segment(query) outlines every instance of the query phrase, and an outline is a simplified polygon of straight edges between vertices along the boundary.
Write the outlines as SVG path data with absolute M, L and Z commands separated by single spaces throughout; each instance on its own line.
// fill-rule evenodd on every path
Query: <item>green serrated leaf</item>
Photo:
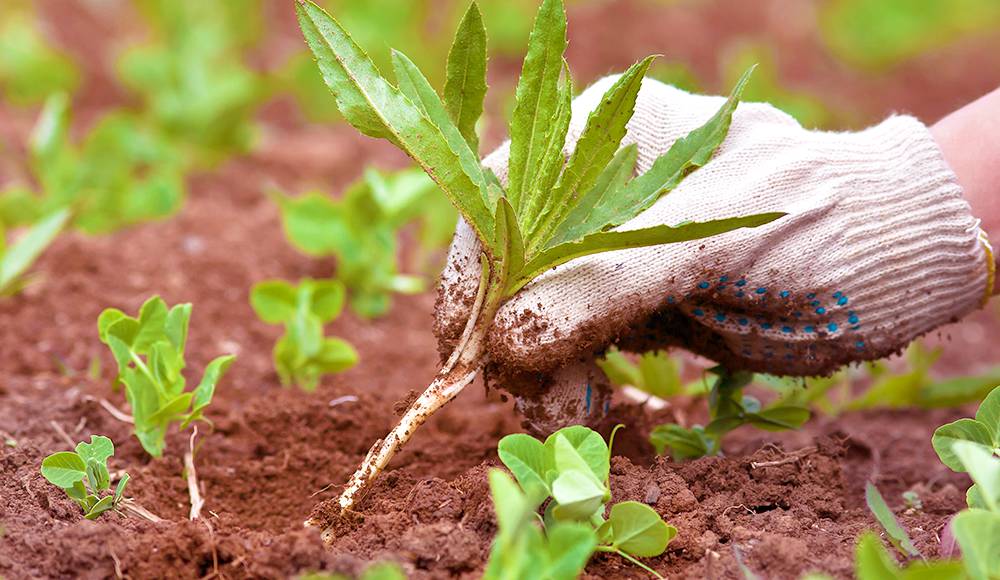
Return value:
M 392 53 L 392 62 L 400 89 L 433 123 L 441 131 L 451 148 L 458 156 L 463 169 L 473 182 L 480 186 L 480 193 L 488 204 L 488 196 L 486 190 L 486 181 L 477 155 L 459 129 L 453 122 L 442 101 L 416 65 L 403 53 L 394 49 Z
M 581 198 L 593 188 L 604 169 L 614 157 L 626 132 L 626 126 L 633 114 L 636 101 L 644 76 L 655 57 L 650 56 L 632 65 L 604 95 L 600 103 L 590 116 L 569 160 L 554 189 L 544 194 L 545 203 L 538 215 L 530 215 L 525 218 L 532 224 L 526 231 L 529 239 L 529 253 L 549 247 L 550 239 L 559 238 L 567 216 L 577 207 Z
M 674 227 L 664 225 L 636 230 L 601 232 L 589 235 L 577 242 L 565 243 L 546 250 L 532 259 L 527 263 L 519 276 L 511 280 L 505 292 L 505 296 L 512 296 L 526 284 L 546 271 L 578 257 L 609 251 L 688 241 L 709 237 L 744 227 L 759 227 L 787 215 L 779 212 L 773 212 L 742 217 L 729 218 L 700 222 L 690 222 Z
M 333 93 L 339 110 L 350 124 L 366 135 L 387 139 L 402 149 L 416 161 L 440 187 L 442 191 L 459 210 L 488 247 L 493 229 L 493 217 L 480 195 L 474 195 L 484 184 L 475 182 L 463 169 L 459 155 L 453 151 L 444 135 L 409 99 L 384 79 L 370 59 L 341 25 L 321 8 L 312 2 L 303 1 L 295 4 L 299 22 L 307 42 L 315 56 L 325 82 Z
M 675 142 L 666 153 L 658 158 L 648 171 L 632 180 L 613 198 L 603 198 L 600 204 L 594 207 L 588 218 L 588 229 L 592 232 L 623 224 L 646 210 L 663 195 L 676 187 L 684 177 L 708 162 L 725 139 L 741 94 L 753 71 L 753 67 L 744 73 L 725 102 L 716 114 L 703 125 Z
M 516 103 L 510 126 L 511 146 L 508 167 L 508 196 L 513 206 L 521 207 L 521 197 L 526 195 L 535 179 L 538 168 L 542 165 L 546 152 L 546 139 L 560 102 L 558 98 L 560 76 L 563 69 L 563 56 L 567 43 L 567 30 L 566 15 L 562 0 L 544 0 L 539 8 L 529 40 L 528 50 L 523 65 L 516 91 Z
M 544 149 L 532 182 L 525 185 L 526 189 L 516 201 L 519 223 L 524 232 L 533 225 L 561 174 L 566 162 L 564 150 L 572 115 L 573 83 L 568 63 L 563 59 L 563 76 L 558 88 L 556 112 L 544 136 Z
M 198 386 L 192 392 L 192 413 L 198 412 L 205 408 L 212 401 L 217 384 L 236 358 L 234 355 L 224 355 L 212 360 L 206 367 L 201 381 Z M 188 424 L 184 424 L 181 428 L 186 428 Z
M 478 152 L 478 136 L 476 132 L 476 124 L 483 112 L 483 104 L 487 89 L 487 38 L 481 12 L 476 2 L 472 2 L 460 24 L 448 55 L 446 80 L 444 90 L 444 100 L 449 115 L 474 153 Z
M 668 543 L 677 535 L 677 529 L 663 521 L 657 512 L 647 505 L 633 501 L 625 501 L 612 506 L 608 521 L 611 525 L 613 543 L 613 547 L 635 557 L 653 557 L 662 554 Z
M 594 186 L 580 198 L 578 205 L 572 210 L 548 245 L 556 245 L 577 240 L 606 226 L 609 222 L 609 217 L 594 214 L 614 205 L 627 182 L 631 179 L 635 169 L 638 152 L 638 145 L 634 143 L 619 149 L 598 178 Z
M 879 522 L 885 531 L 894 547 L 905 556 L 912 557 L 922 557 L 914 545 L 908 534 L 902 527 L 880 493 L 872 483 L 868 482 L 865 489 L 865 498 L 869 509 Z

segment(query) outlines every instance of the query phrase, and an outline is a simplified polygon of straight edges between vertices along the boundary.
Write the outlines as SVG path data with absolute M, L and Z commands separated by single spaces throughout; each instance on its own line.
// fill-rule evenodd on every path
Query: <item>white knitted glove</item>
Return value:
M 493 370 L 549 374 L 572 362 L 592 359 L 612 343 L 644 348 L 678 344 L 735 369 L 799 375 L 825 374 L 848 362 L 880 358 L 903 348 L 912 339 L 975 309 L 992 292 L 992 260 L 987 241 L 926 126 L 910 116 L 894 116 L 864 131 L 840 133 L 804 130 L 794 119 L 767 104 L 743 103 L 736 110 L 728 137 L 712 161 L 686 178 L 679 187 L 619 230 L 778 211 L 790 214 L 761 228 L 738 230 L 705 240 L 604 253 L 577 259 L 541 275 L 501 308 L 489 344 Z M 693 95 L 653 80 L 645 80 L 624 143 L 638 143 L 638 172 L 644 172 L 674 141 L 707 121 L 720 107 L 724 98 Z M 445 345 L 462 329 L 479 272 L 478 241 L 463 222 L 457 231 L 442 280 L 435 328 Z M 569 143 L 575 143 L 590 112 L 616 77 L 598 81 L 574 101 Z M 505 180 L 509 143 L 483 162 Z

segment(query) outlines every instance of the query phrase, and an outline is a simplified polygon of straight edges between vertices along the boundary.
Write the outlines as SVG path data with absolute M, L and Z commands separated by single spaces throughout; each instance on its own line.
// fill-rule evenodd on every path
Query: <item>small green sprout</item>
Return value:
M 358 577 L 358 580 L 406 580 L 406 575 L 398 564 L 385 562 L 374 564 L 366 568 L 362 574 Z M 297 580 L 350 580 L 350 577 L 340 574 L 334 574 L 322 572 L 312 572 L 297 577 Z
M 72 500 L 80 506 L 86 519 L 94 520 L 108 510 L 119 510 L 124 499 L 124 491 L 130 477 L 127 473 L 123 474 L 113 492 L 109 492 L 110 488 L 110 476 L 107 466 L 107 459 L 114 455 L 114 446 L 111 440 L 104 436 L 92 435 L 90 443 L 81 442 L 77 444 L 75 452 L 57 452 L 46 457 L 42 462 L 41 473 L 46 480 L 63 489 Z
M 513 474 L 519 484 L 518 499 L 510 499 L 515 493 L 509 490 L 501 494 L 496 507 L 502 530 L 493 549 L 515 559 L 520 556 L 506 554 L 514 548 L 496 548 L 507 543 L 535 543 L 539 541 L 536 533 L 525 531 L 524 524 L 513 521 L 503 522 L 508 513 L 519 513 L 529 506 L 532 513 L 540 505 L 549 499 L 542 518 L 551 545 L 557 531 L 574 539 L 568 546 L 561 541 L 554 547 L 557 562 L 565 552 L 587 554 L 580 563 L 582 568 L 593 551 L 613 552 L 658 576 L 636 558 L 659 556 L 676 534 L 676 529 L 662 520 L 655 510 L 641 502 L 627 501 L 612 505 L 606 520 L 604 515 L 612 494 L 609 485 L 611 449 L 599 434 L 583 426 L 572 426 L 560 430 L 548 437 L 544 443 L 526 434 L 507 435 L 498 443 L 498 452 L 501 460 Z M 490 476 L 495 499 L 497 495 L 495 488 L 517 488 L 502 474 Z M 504 527 L 529 535 L 524 538 L 511 538 L 504 535 Z M 573 528 L 560 529 L 566 524 L 574 524 Z M 513 576 L 497 575 L 504 578 Z
M 343 284 L 335 280 L 318 280 L 305 279 L 296 286 L 281 280 L 266 281 L 256 284 L 251 291 L 250 302 L 258 316 L 265 322 L 272 324 L 284 324 L 285 334 L 276 344 L 273 351 L 274 362 L 281 381 L 284 385 L 295 384 L 307 391 L 315 391 L 321 377 L 326 374 L 341 372 L 355 365 L 358 360 L 358 355 L 354 348 L 345 340 L 323 336 L 323 325 L 338 317 L 343 307 L 345 292 Z
M 941 461 L 953 471 L 961 472 L 966 470 L 963 463 L 953 450 L 953 445 L 958 441 L 967 441 L 979 447 L 989 455 L 1000 456 L 1000 387 L 996 387 L 986 397 L 980 405 L 974 418 L 963 418 L 935 429 L 932 439 L 932 444 Z
M 254 16 L 263 12 L 252 7 L 259 1 L 241 0 L 212 0 L 207 2 L 166 0 L 145 0 L 137 3 L 151 30 L 148 42 L 128 47 L 118 61 L 117 72 L 123 84 L 137 93 L 150 120 L 189 154 L 186 161 L 203 165 L 216 163 L 229 154 L 248 149 L 254 136 L 253 113 L 266 94 L 262 78 L 245 63 L 245 48 L 259 34 L 260 22 Z
M 125 386 L 126 397 L 131 407 L 135 434 L 145 450 L 154 457 L 160 457 L 164 449 L 166 432 L 172 423 L 180 423 L 180 429 L 185 429 L 194 421 L 205 420 L 203 414 L 213 397 L 217 383 L 235 359 L 232 355 L 220 356 L 209 363 L 198 386 L 193 391 L 186 391 L 186 380 L 182 373 L 186 365 L 184 355 L 192 306 L 185 303 L 169 308 L 158 295 L 143 303 L 137 318 L 130 317 L 118 309 L 110 308 L 103 311 L 98 320 L 99 339 L 109 347 L 119 368 L 117 381 Z
M 756 398 L 743 394 L 743 389 L 752 382 L 754 374 L 743 371 L 732 373 L 721 367 L 715 367 L 709 371 L 718 376 L 709 393 L 708 398 L 710 423 L 703 427 L 698 424 L 688 429 L 676 424 L 665 424 L 655 427 L 650 434 L 650 440 L 659 454 L 670 448 L 673 458 L 678 461 L 717 454 L 721 451 L 722 440 L 727 433 L 745 425 L 751 425 L 766 431 L 796 430 L 810 418 L 810 412 L 807 408 L 794 406 L 773 406 L 763 409 Z
M 108 233 L 135 223 L 168 216 L 179 208 L 185 194 L 182 169 L 174 148 L 161 133 L 149 127 L 137 116 L 120 111 L 110 113 L 101 118 L 80 143 L 72 143 L 69 134 L 70 119 L 69 100 L 65 94 L 53 94 L 46 102 L 33 131 L 29 145 L 31 171 L 39 187 L 37 192 L 25 187 L 15 186 L 0 193 L 0 223 L 8 225 L 28 225 L 43 216 L 64 208 L 72 209 L 72 226 L 88 234 Z
M 650 395 L 663 399 L 689 392 L 680 375 L 680 362 L 662 350 L 649 351 L 640 355 L 637 363 L 634 363 L 616 348 L 612 346 L 601 359 L 597 360 L 597 364 L 611 381 L 617 386 L 631 386 Z
M 922 557 L 921 553 L 917 550 L 908 534 L 899 522 L 879 491 L 872 483 L 867 482 L 865 492 L 866 502 L 869 509 L 884 529 L 892 545 L 904 556 L 912 558 L 917 557 Z
M 0 92 L 7 102 L 19 105 L 35 104 L 42 101 L 51 94 L 57 92 L 72 92 L 79 83 L 80 74 L 73 61 L 50 46 L 38 25 L 38 19 L 31 8 L 32 3 L 6 0 L 4 4 L 4 13 L 0 21 L 0 54 L 4 55 L 0 62 Z
M 55 212 L 41 219 L 35 224 L 16 242 L 9 246 L 6 243 L 5 235 L 2 222 L 0 222 L 0 298 L 12 295 L 20 291 L 30 282 L 30 278 L 24 274 L 64 228 L 69 219 L 70 215 L 68 210 L 64 209 Z
M 296 248 L 311 256 L 332 256 L 336 258 L 336 276 L 348 289 L 351 309 L 364 318 L 379 317 L 388 311 L 393 293 L 411 294 L 423 291 L 425 286 L 424 278 L 400 274 L 398 264 L 398 240 L 400 229 L 418 220 L 421 226 L 420 236 L 423 247 L 440 248 L 449 241 L 455 225 L 456 213 L 428 176 L 417 168 L 388 174 L 367 168 L 362 179 L 348 187 L 338 200 L 316 192 L 293 198 L 278 194 L 274 196 L 281 210 L 285 233 Z
M 296 4 L 300 27 L 343 118 L 363 134 L 387 140 L 411 157 L 429 175 L 475 233 L 481 247 L 479 291 L 458 345 L 430 386 L 411 405 L 392 432 L 375 445 L 337 500 L 344 511 L 352 506 L 358 493 L 373 479 L 422 423 L 469 384 L 486 363 L 486 337 L 502 304 L 542 273 L 576 258 L 611 251 L 696 240 L 742 228 L 762 226 L 786 215 L 779 212 L 627 230 L 616 229 L 646 210 L 693 171 L 707 164 L 723 141 L 751 71 L 746 72 L 716 114 L 703 125 L 677 141 L 644 174 L 634 177 L 638 146 L 621 146 L 643 79 L 655 57 L 638 60 L 610 88 L 587 121 L 568 159 L 564 154 L 570 124 L 573 84 L 564 55 L 567 44 L 567 22 L 563 0 L 544 0 L 538 10 L 516 92 L 506 185 L 480 163 L 476 127 L 487 90 L 487 35 L 478 4 L 472 3 L 461 21 L 446 64 L 443 99 L 409 57 L 398 51 L 391 52 L 395 84 L 386 79 L 346 29 L 316 3 L 300 0 Z

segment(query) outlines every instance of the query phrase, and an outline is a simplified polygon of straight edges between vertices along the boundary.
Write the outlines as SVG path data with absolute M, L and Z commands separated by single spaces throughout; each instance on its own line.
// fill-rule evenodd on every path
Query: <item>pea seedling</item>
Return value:
M 448 59 L 443 101 L 413 62 L 398 50 L 391 53 L 397 86 L 387 81 L 347 31 L 318 5 L 302 0 L 296 6 L 301 29 L 343 117 L 364 135 L 386 139 L 408 154 L 435 182 L 474 231 L 482 247 L 478 293 L 461 339 L 431 385 L 414 401 L 391 433 L 373 447 L 338 499 L 342 510 L 352 507 L 357 496 L 425 420 L 468 385 L 487 361 L 486 335 L 502 303 L 539 275 L 574 258 L 608 251 L 693 240 L 741 228 L 764 225 L 785 214 L 774 213 L 624 231 L 613 230 L 645 210 L 692 171 L 708 162 L 723 140 L 749 73 L 745 74 L 721 109 L 704 125 L 678 141 L 644 174 L 631 180 L 637 149 L 634 145 L 619 149 L 634 108 L 641 82 L 654 57 L 648 57 L 631 66 L 609 90 L 589 119 L 568 161 L 563 153 L 570 121 L 573 86 L 563 54 L 567 45 L 566 16 L 562 0 L 543 0 L 535 22 L 517 89 L 517 102 L 510 127 L 511 144 L 507 187 L 480 165 L 475 125 L 482 113 L 486 89 L 486 33 L 478 6 L 472 3 L 461 23 Z
M 182 373 L 186 365 L 184 355 L 192 306 L 184 303 L 170 309 L 158 295 L 143 303 L 137 318 L 130 317 L 118 309 L 110 308 L 103 311 L 98 320 L 99 339 L 109 347 L 119 368 L 117 381 L 124 385 L 127 399 L 131 407 L 135 434 L 145 450 L 154 457 L 162 456 L 167 430 L 172 423 L 180 423 L 180 428 L 185 429 L 195 420 L 204 420 L 203 413 L 212 400 L 217 383 L 235 359 L 233 355 L 220 356 L 209 363 L 198 386 L 193 391 L 186 391 L 186 381 Z
M 39 186 L 37 193 L 28 187 L 14 186 L 0 193 L 0 221 L 8 225 L 27 225 L 64 207 L 72 210 L 72 226 L 90 234 L 107 233 L 140 222 L 168 216 L 179 208 L 185 193 L 181 164 L 174 149 L 162 134 L 144 124 L 141 119 L 129 113 L 113 112 L 102 117 L 79 144 L 71 141 L 69 134 L 70 119 L 69 100 L 65 94 L 53 94 L 46 102 L 33 130 L 29 146 L 32 175 Z
M 718 376 L 708 395 L 710 421 L 707 426 L 696 425 L 688 429 L 676 424 L 665 424 L 655 427 L 650 434 L 650 440 L 659 453 L 663 453 L 669 447 L 675 460 L 691 459 L 720 453 L 722 440 L 727 433 L 748 424 L 767 431 L 797 430 L 810 416 L 809 410 L 803 407 L 791 406 L 774 406 L 764 409 L 756 398 L 743 394 L 743 389 L 753 381 L 754 373 L 742 372 L 731 373 L 725 369 L 717 366 L 709 370 Z
M 46 457 L 41 464 L 41 473 L 46 480 L 63 489 L 72 500 L 80 506 L 86 519 L 94 520 L 108 510 L 119 510 L 124 500 L 124 491 L 130 478 L 125 472 L 112 493 L 107 493 L 110 489 L 110 475 L 107 466 L 107 459 L 114 455 L 114 444 L 108 437 L 92 435 L 90 443 L 79 442 L 74 451 L 57 452 Z
M 572 426 L 560 430 L 548 437 L 544 443 L 526 434 L 508 435 L 499 441 L 498 452 L 501 460 L 514 475 L 524 493 L 522 500 L 509 500 L 510 491 L 500 501 L 511 501 L 512 507 L 497 502 L 496 513 L 520 512 L 525 501 L 533 510 L 547 500 L 543 521 L 549 534 L 572 534 L 573 542 L 591 546 L 587 556 L 595 550 L 615 553 L 655 574 L 635 558 L 657 556 L 663 552 L 671 539 L 676 536 L 676 529 L 664 522 L 656 512 L 646 504 L 630 501 L 613 504 L 605 521 L 604 514 L 611 495 L 609 484 L 611 448 L 598 433 L 583 426 Z M 589 534 L 578 531 L 561 531 L 565 523 L 579 523 Z M 497 545 L 503 545 L 503 520 Z M 562 552 L 575 552 L 576 548 L 561 547 Z M 491 476 L 491 485 L 501 483 Z M 526 543 L 534 542 L 529 533 Z
M 322 325 L 338 317 L 343 307 L 345 293 L 343 285 L 337 281 L 317 281 L 306 278 L 296 287 L 284 281 L 275 280 L 258 283 L 252 288 L 250 300 L 255 311 L 263 321 L 273 324 L 283 324 L 286 330 L 284 335 L 276 344 L 273 351 L 274 362 L 281 381 L 284 385 L 295 384 L 307 391 L 314 391 L 322 375 L 340 372 L 355 365 L 359 358 L 352 345 L 341 339 L 324 337 Z
M 423 291 L 425 286 L 423 278 L 398 273 L 397 240 L 400 229 L 418 219 L 421 223 L 421 242 L 438 247 L 446 243 L 454 229 L 455 211 L 437 191 L 436 185 L 418 168 L 387 174 L 368 168 L 361 179 L 347 188 L 343 195 L 335 200 L 318 192 L 296 197 L 273 195 L 281 210 L 284 229 L 291 243 L 301 251 L 314 256 L 334 256 L 336 260 L 336 277 L 348 288 L 351 308 L 357 314 L 366 318 L 381 316 L 389 310 L 392 293 L 412 294 Z

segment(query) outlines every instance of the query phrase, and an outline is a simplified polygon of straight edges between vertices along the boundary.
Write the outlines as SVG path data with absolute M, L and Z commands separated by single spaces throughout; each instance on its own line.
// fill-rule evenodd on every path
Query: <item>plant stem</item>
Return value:
M 123 499 L 120 504 L 121 510 L 127 514 L 134 515 L 142 518 L 154 523 L 159 523 L 163 521 L 163 519 L 136 503 L 131 499 Z
M 358 469 L 352 476 L 338 500 L 342 513 L 351 509 L 369 485 L 422 424 L 439 409 L 456 397 L 475 377 L 486 363 L 485 337 L 502 300 L 503 280 L 501 276 L 490 275 L 497 270 L 484 265 L 475 303 L 457 346 L 429 386 L 409 407 L 399 422 L 387 436 L 374 444 Z M 306 526 L 322 525 L 314 520 L 308 520 Z M 324 538 L 329 540 L 330 528 L 324 530 Z
M 189 514 L 189 519 L 192 520 L 198 519 L 205 502 L 200 492 L 194 461 L 194 448 L 195 439 L 198 433 L 196 425 L 190 439 L 189 451 L 184 454 L 184 469 L 186 473 L 186 480 L 189 493 L 191 507 Z
M 618 549 L 611 546 L 597 546 L 596 551 L 615 553 L 648 572 L 660 580 L 665 580 L 664 577 L 654 570 L 637 559 Z

